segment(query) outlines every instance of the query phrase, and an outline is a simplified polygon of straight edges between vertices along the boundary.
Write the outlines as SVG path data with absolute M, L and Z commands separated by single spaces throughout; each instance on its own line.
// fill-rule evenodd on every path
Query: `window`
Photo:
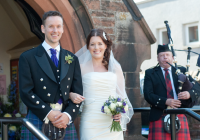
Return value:
M 163 45 L 164 44 L 168 44 L 169 41 L 168 40 L 167 30 L 165 29 L 159 29 L 159 44 Z
M 185 27 L 185 36 L 186 46 L 191 45 L 200 44 L 199 33 L 199 27 L 198 23 L 195 23 L 191 24 L 186 24 Z
M 189 34 L 189 40 L 190 44 L 192 42 L 198 42 L 199 41 L 198 36 L 198 26 L 193 26 L 188 28 L 189 32 L 188 36 Z

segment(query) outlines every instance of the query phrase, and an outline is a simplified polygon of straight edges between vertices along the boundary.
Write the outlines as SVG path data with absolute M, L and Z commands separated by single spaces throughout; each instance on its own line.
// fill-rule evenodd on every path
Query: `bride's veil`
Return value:
M 116 74 L 117 77 L 116 96 L 126 100 L 129 108 L 129 110 L 125 112 L 127 113 L 121 113 L 122 117 L 121 122 L 121 124 L 123 131 L 126 131 L 126 124 L 129 123 L 134 113 L 133 110 L 133 108 L 127 96 L 125 89 L 125 81 L 121 66 L 114 57 L 114 56 L 111 49 L 109 62 L 108 67 L 108 72 L 112 72 L 112 73 Z M 92 57 L 89 51 L 85 44 L 85 46 L 80 49 L 75 55 L 78 57 L 81 69 L 81 72 L 82 76 L 88 73 L 93 72 L 94 72 L 93 64 L 92 61 Z M 84 94 L 83 95 L 84 97 Z
M 93 64 L 92 61 L 92 57 L 89 51 L 86 46 L 85 44 L 85 46 L 81 48 L 77 53 L 76 51 L 75 55 L 78 57 L 81 69 L 81 72 L 82 76 L 86 74 L 86 73 L 93 72 L 94 72 Z

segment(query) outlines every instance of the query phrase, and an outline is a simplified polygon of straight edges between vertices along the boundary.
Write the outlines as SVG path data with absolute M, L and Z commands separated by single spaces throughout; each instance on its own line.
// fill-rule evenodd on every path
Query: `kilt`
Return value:
M 73 123 L 72 123 L 68 126 L 67 126 L 66 130 L 66 134 L 63 140 L 78 140 L 78 139 L 75 127 Z M 27 114 L 26 118 L 40 130 L 42 130 L 43 121 L 42 121 L 35 115 L 29 110 L 28 114 Z M 21 140 L 39 140 L 24 126 L 22 126 L 21 133 Z
M 171 140 L 171 134 L 167 133 L 164 128 L 164 119 L 165 115 L 161 115 L 163 116 L 158 120 L 153 122 L 150 122 L 149 127 L 149 131 L 148 140 Z M 191 140 L 190 135 L 187 119 L 185 115 L 183 114 L 179 114 L 177 115 L 179 119 L 181 124 L 181 128 L 177 134 L 176 132 L 176 140 Z

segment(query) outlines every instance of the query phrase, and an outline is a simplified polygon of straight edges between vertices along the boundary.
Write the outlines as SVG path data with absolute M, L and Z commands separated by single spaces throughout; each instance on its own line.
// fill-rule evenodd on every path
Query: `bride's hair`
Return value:
M 86 43 L 87 43 L 87 49 L 88 49 L 91 37 L 96 36 L 102 37 L 101 38 L 106 45 L 107 47 L 104 53 L 104 57 L 102 61 L 103 64 L 108 71 L 108 67 L 110 55 L 112 43 L 112 41 L 106 32 L 102 29 L 92 29 L 89 35 L 88 35 Z

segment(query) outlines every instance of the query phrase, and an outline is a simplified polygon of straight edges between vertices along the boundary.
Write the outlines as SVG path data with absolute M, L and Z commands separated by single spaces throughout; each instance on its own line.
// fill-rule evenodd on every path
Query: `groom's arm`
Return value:
M 70 92 L 73 92 L 78 94 L 83 95 L 83 93 L 82 80 L 80 67 L 78 59 L 75 55 L 74 58 L 74 64 L 75 62 L 74 71 L 73 78 L 71 86 Z M 71 117 L 71 121 L 74 121 L 79 111 L 80 105 L 82 104 L 77 104 L 73 103 L 70 99 L 69 101 L 69 104 L 64 111 L 65 112 L 67 112 Z
M 33 92 L 33 90 L 35 87 L 35 85 L 33 79 L 32 80 L 33 75 L 31 71 L 31 67 L 29 63 L 32 63 L 26 58 L 30 57 L 29 54 L 24 53 L 20 56 L 19 63 L 19 84 L 20 96 L 25 105 L 39 118 L 42 120 L 44 119 L 47 114 L 48 114 L 51 109 L 49 105 L 44 102 L 38 95 Z M 30 58 L 29 59 L 30 61 Z

